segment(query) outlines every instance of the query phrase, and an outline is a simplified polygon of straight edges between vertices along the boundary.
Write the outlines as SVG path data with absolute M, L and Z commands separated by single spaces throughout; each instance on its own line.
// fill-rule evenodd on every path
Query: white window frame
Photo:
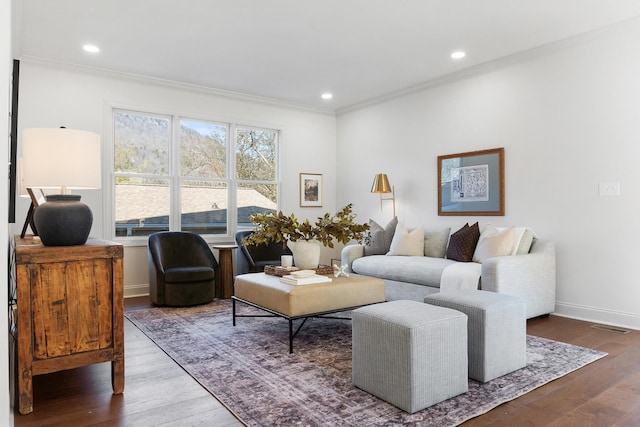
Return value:
M 277 202 L 276 210 L 280 210 L 281 201 L 282 151 L 283 130 L 281 126 L 268 125 L 256 123 L 249 120 L 222 120 L 218 118 L 201 116 L 157 109 L 110 104 L 105 106 L 105 139 L 107 143 L 103 144 L 103 169 L 105 175 L 104 203 L 105 208 L 104 223 L 105 234 L 111 240 L 116 241 L 126 246 L 147 246 L 148 236 L 133 236 L 123 237 L 115 235 L 115 208 L 114 131 L 113 122 L 114 114 L 119 111 L 169 119 L 171 127 L 169 154 L 169 170 L 170 202 L 169 225 L 170 231 L 179 231 L 181 226 L 180 199 L 181 201 L 180 186 L 183 179 L 189 180 L 193 177 L 180 175 L 179 156 L 176 155 L 179 148 L 180 136 L 180 120 L 191 120 L 228 126 L 226 158 L 226 177 L 216 181 L 226 182 L 228 191 L 227 234 L 202 234 L 206 241 L 210 243 L 232 242 L 237 231 L 248 227 L 239 227 L 237 221 L 237 195 L 238 183 L 264 183 L 276 186 Z M 261 130 L 277 132 L 276 155 L 275 181 L 251 181 L 237 179 L 235 158 L 236 146 L 236 128 Z M 157 176 L 132 174 L 131 176 L 140 177 Z

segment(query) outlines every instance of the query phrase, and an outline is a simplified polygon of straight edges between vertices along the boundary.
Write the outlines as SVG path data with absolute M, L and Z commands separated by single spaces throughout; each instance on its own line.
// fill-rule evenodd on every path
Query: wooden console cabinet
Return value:
M 16 235 L 14 239 L 16 276 L 17 316 L 17 401 L 19 412 L 24 415 L 33 411 L 32 376 L 73 368 L 95 363 L 111 361 L 112 387 L 115 395 L 124 391 L 124 330 L 123 307 L 123 249 L 121 244 L 90 238 L 85 245 L 56 247 L 44 246 L 29 236 L 22 238 Z

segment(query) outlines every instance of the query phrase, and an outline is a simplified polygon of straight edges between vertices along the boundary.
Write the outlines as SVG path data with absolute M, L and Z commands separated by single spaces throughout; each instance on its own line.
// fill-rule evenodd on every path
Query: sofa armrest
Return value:
M 350 273 L 354 271 L 352 271 L 352 263 L 355 259 L 360 258 L 364 256 L 364 246 L 359 244 L 354 244 L 352 245 L 348 245 L 343 248 L 341 252 L 341 265 L 346 266 L 345 271 Z
M 555 310 L 556 283 L 556 268 L 555 245 L 549 240 L 535 239 L 529 254 L 507 256 L 491 258 L 484 261 L 482 265 L 481 284 L 481 289 L 509 295 L 520 296 L 527 302 L 527 318 L 548 314 Z

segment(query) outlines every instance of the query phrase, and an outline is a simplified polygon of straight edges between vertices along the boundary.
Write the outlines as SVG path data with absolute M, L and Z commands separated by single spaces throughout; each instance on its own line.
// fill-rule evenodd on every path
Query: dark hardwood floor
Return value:
M 19 427 L 42 426 L 241 426 L 240 422 L 141 332 L 127 320 L 125 326 L 126 383 L 124 395 L 111 395 L 110 364 L 104 363 L 71 370 L 34 377 L 34 413 L 27 415 L 15 414 L 15 425 Z M 465 427 L 478 426 L 640 426 L 640 331 L 631 331 L 626 335 L 591 328 L 592 323 L 551 316 L 546 319 L 533 319 L 528 322 L 528 333 L 534 335 L 605 351 L 609 356 L 537 389 L 486 414 L 464 423 Z M 148 297 L 125 299 L 125 311 L 149 307 Z
M 16 427 L 44 426 L 207 426 L 243 426 L 237 419 L 178 365 L 130 322 L 125 318 L 125 392 L 121 395 L 112 395 L 110 363 L 102 363 L 70 370 L 33 377 L 34 401 L 34 412 L 27 415 L 21 415 L 14 410 Z M 152 306 L 147 297 L 125 299 L 125 311 Z

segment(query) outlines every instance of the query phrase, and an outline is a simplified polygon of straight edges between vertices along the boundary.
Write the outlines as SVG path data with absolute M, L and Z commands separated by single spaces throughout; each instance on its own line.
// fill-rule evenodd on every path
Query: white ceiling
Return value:
M 640 16 L 640 1 L 636 0 L 182 0 L 97 0 L 14 0 L 14 36 L 16 56 L 23 59 L 35 58 L 141 75 L 285 101 L 323 109 L 338 110 L 426 83 L 458 71 L 619 22 Z M 81 49 L 84 43 L 94 43 L 102 49 L 99 54 L 87 54 Z M 455 61 L 448 57 L 453 50 L 466 50 L 467 58 Z M 319 96 L 326 91 L 334 93 L 333 100 L 323 101 Z

